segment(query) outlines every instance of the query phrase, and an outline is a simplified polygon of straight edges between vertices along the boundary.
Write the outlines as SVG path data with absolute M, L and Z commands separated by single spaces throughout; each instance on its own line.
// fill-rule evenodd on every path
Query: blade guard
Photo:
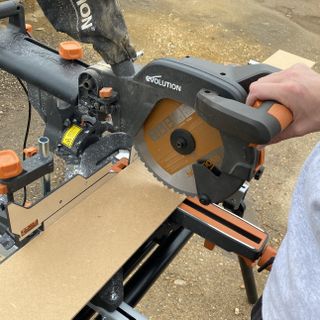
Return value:
M 219 96 L 214 92 L 207 90 L 202 90 L 198 93 L 195 105 L 195 110 L 198 115 L 210 125 L 220 130 L 224 142 L 225 152 L 225 156 L 222 166 L 216 170 L 212 170 L 199 163 L 193 165 L 193 169 L 198 195 L 201 203 L 205 204 L 221 202 L 236 192 L 245 180 L 249 181 L 254 177 L 256 170 L 260 165 L 261 155 L 255 146 L 269 143 L 273 137 L 289 126 L 293 119 L 291 111 L 284 106 L 272 101 L 262 102 L 258 101 L 253 108 L 239 101 L 224 98 Z
M 233 194 L 240 188 L 243 183 L 243 180 L 231 175 L 224 173 L 217 174 L 213 173 L 210 169 L 201 164 L 193 164 L 193 171 L 197 189 L 199 200 L 203 205 L 208 205 L 211 203 L 217 204 L 223 201 Z

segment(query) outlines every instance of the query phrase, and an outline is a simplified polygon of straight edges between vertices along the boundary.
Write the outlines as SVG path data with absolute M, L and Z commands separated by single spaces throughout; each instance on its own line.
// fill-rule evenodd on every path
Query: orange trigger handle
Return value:
M 293 115 L 289 108 L 279 103 L 274 102 L 271 106 L 268 111 L 268 114 L 273 116 L 273 117 L 277 119 L 281 127 L 281 132 L 285 129 L 292 123 L 293 119 Z M 263 101 L 257 100 L 253 106 L 255 108 L 259 108 L 265 103 L 270 103 Z

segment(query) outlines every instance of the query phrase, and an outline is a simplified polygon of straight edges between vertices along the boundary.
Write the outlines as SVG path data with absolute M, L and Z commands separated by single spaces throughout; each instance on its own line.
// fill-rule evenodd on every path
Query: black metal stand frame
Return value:
M 189 221 L 186 217 L 181 209 L 177 208 L 173 214 L 169 218 L 136 252 L 122 267 L 124 282 L 124 302 L 133 307 L 135 307 L 166 268 L 187 243 L 195 232 L 201 236 L 208 235 L 208 226 L 200 221 Z M 239 255 L 239 262 L 246 291 L 248 302 L 253 305 L 258 299 L 256 284 L 252 268 L 248 266 L 243 258 Z M 83 319 L 90 319 L 96 312 L 86 305 L 74 319 L 78 320 Z M 235 210 L 238 215 L 243 216 L 245 210 Z M 98 314 L 95 319 L 103 319 Z M 188 224 L 188 228 L 184 227 Z

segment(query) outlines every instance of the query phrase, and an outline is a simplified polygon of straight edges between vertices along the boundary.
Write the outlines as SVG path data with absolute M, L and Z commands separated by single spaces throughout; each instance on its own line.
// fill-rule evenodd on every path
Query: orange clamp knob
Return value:
M 19 158 L 15 152 L 11 150 L 2 150 L 4 151 L 0 151 L 0 179 L 7 179 L 15 177 L 21 174 L 23 170 L 23 168 L 21 162 Z
M 64 41 L 66 42 L 61 42 L 59 46 L 59 54 L 61 57 L 62 58 L 66 60 L 75 60 L 82 59 L 83 57 L 83 49 L 80 43 L 76 41 Z
M 106 87 L 102 88 L 99 92 L 99 97 L 102 98 L 108 98 L 112 97 L 113 91 L 114 90 L 110 87 Z
M 27 24 L 26 23 L 25 28 L 28 33 L 32 33 L 33 29 L 33 26 L 31 24 Z
M 28 147 L 30 148 L 25 148 L 23 151 L 25 155 L 27 158 L 31 158 L 32 157 L 38 153 L 38 148 L 34 147 Z

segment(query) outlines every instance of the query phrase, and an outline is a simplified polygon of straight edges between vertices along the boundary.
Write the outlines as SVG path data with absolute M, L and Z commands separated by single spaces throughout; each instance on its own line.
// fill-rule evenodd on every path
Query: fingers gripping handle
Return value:
M 225 134 L 234 136 L 250 144 L 267 144 L 274 137 L 288 126 L 292 121 L 292 114 L 287 108 L 274 102 L 270 101 L 257 104 L 255 108 L 234 100 L 221 97 L 207 90 L 202 90 L 198 93 L 195 105 L 196 113 L 212 126 L 218 129 Z

